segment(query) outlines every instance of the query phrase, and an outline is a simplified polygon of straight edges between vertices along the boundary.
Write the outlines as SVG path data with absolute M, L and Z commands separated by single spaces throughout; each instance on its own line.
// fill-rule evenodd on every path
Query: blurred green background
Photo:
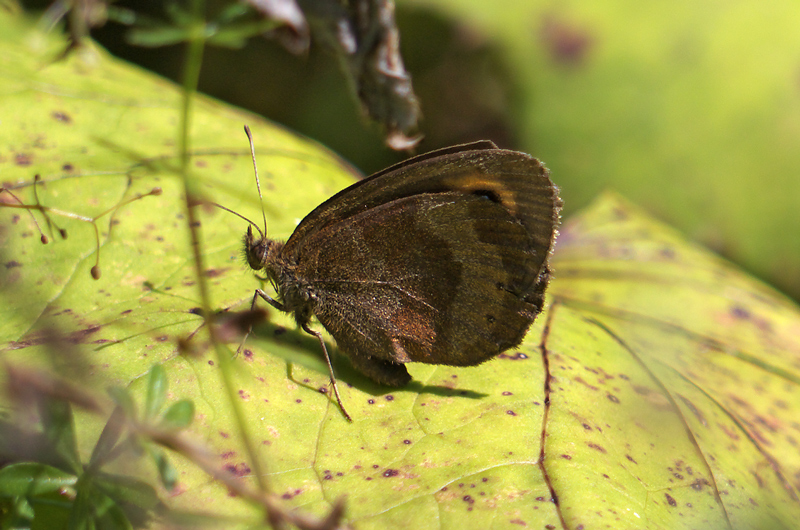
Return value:
M 545 161 L 562 190 L 566 216 L 584 206 L 603 189 L 613 188 L 694 239 L 735 262 L 800 301 L 800 2 L 785 0 L 768 2 L 699 0 L 644 3 L 630 0 L 601 0 L 594 2 L 519 0 L 399 0 L 396 10 L 403 55 L 423 110 L 421 151 L 487 137 L 504 146 L 529 152 Z M 368 174 L 404 157 L 385 148 L 379 128 L 365 121 L 333 58 L 315 47 L 305 56 L 292 56 L 272 41 L 253 39 L 244 50 L 208 49 L 199 86 L 206 93 L 254 111 L 325 144 Z M 175 79 L 181 74 L 182 47 L 147 49 L 127 45 L 124 36 L 126 28 L 110 23 L 91 34 L 114 54 Z M 116 4 L 161 17 L 162 2 L 133 0 Z M 26 2 L 27 9 L 41 9 L 47 2 Z

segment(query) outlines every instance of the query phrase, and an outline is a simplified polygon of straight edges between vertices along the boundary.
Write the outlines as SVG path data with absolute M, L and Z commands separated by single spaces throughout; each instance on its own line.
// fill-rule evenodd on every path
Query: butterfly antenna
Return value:
M 215 202 L 210 201 L 206 203 L 217 207 L 235 215 L 239 217 L 255 227 L 258 232 L 261 233 L 260 227 L 254 222 L 248 218 L 237 212 Z
M 263 200 L 258 173 L 253 139 L 248 125 L 244 125 L 244 129 L 248 138 L 250 146 L 250 150 L 253 164 L 256 183 L 261 206 L 264 230 L 261 237 L 266 237 L 267 229 L 266 217 L 264 207 Z

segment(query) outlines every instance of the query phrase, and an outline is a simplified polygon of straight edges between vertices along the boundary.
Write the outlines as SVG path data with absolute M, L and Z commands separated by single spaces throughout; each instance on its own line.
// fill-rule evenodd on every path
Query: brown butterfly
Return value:
M 243 244 L 248 264 L 253 270 L 263 270 L 277 292 L 277 300 L 257 288 L 252 305 L 260 297 L 280 311 L 292 313 L 299 327 L 318 338 L 327 361 L 336 398 L 346 417 L 322 334 L 308 327 L 314 315 L 357 369 L 376 382 L 399 387 L 412 380 L 404 364 L 410 362 L 473 367 L 520 343 L 542 307 L 550 275 L 548 261 L 557 233 L 561 201 L 544 165 L 527 154 L 497 148 L 492 142 L 484 141 L 439 150 L 405 160 L 350 186 L 321 204 L 302 220 L 286 243 L 269 239 L 252 221 Z

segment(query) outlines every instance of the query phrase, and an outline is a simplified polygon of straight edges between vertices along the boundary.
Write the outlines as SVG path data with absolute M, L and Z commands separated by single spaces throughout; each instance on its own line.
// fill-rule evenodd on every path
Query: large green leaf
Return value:
M 561 508 L 579 523 L 613 515 L 626 522 L 616 527 L 634 528 L 646 521 L 648 528 L 791 528 L 799 512 L 800 456 L 796 448 L 800 422 L 800 312 L 795 305 L 708 252 L 686 243 L 677 235 L 613 197 L 605 197 L 565 227 L 556 254 L 557 281 L 553 282 L 549 332 L 545 340 L 549 361 L 551 411 L 547 418 L 545 454 L 552 456 L 548 468 L 561 498 Z M 602 504 L 587 503 L 587 494 Z
M 349 425 L 326 393 L 327 372 L 301 359 L 318 356 L 318 342 L 295 329 L 290 318 L 273 312 L 235 362 L 234 382 L 271 489 L 291 504 L 322 515 L 341 495 L 347 495 L 347 520 L 356 528 L 516 527 L 713 528 L 791 528 L 800 515 L 798 437 L 800 361 L 800 311 L 786 300 L 611 196 L 565 225 L 555 257 L 550 303 L 521 347 L 477 368 L 410 365 L 415 382 L 398 391 L 376 385 L 339 360 L 335 363 L 344 402 L 355 421 Z M 168 378 L 167 408 L 183 397 L 194 400 L 196 418 L 190 429 L 233 473 L 255 481 L 220 380 L 219 363 L 206 346 L 180 188 L 174 174 L 178 91 L 170 84 L 112 60 L 100 50 L 50 65 L 57 43 L 22 29 L 22 21 L 0 14 L 0 25 L 15 27 L 0 39 L 2 181 L 7 184 L 29 183 L 37 172 L 47 184 L 38 191 L 42 204 L 83 214 L 101 212 L 127 196 L 161 186 L 165 193 L 135 202 L 116 213 L 113 230 L 102 220 L 101 279 L 91 279 L 94 231 L 87 223 L 64 219 L 70 238 L 42 246 L 27 213 L 0 207 L 1 340 L 3 361 L 54 371 L 100 393 L 109 385 L 127 385 L 142 407 L 148 394 L 148 371 L 160 362 Z M 192 174 L 208 197 L 255 220 L 261 218 L 242 123 L 249 123 L 255 136 L 271 236 L 286 238 L 301 217 L 352 179 L 346 167 L 323 149 L 249 115 L 200 98 L 193 113 Z M 224 211 L 202 210 L 202 253 L 214 309 L 246 309 L 258 283 L 239 257 L 244 222 Z M 177 488 L 163 497 L 178 508 L 253 519 L 257 512 L 175 454 Z M 87 459 L 105 421 L 78 413 L 76 423 L 82 455 Z M 34 202 L 30 187 L 13 190 L 25 203 Z M 190 337 L 190 353 L 180 354 L 176 341 Z

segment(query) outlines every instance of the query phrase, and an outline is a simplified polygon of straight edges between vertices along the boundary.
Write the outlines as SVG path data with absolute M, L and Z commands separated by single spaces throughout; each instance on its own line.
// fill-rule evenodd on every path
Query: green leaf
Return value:
M 270 312 L 270 322 L 233 362 L 233 383 L 271 488 L 288 505 L 321 516 L 344 494 L 347 500 L 346 522 L 356 529 L 380 528 L 595 527 L 610 524 L 619 529 L 737 528 L 793 528 L 800 515 L 797 495 L 800 460 L 796 448 L 800 311 L 791 302 L 618 199 L 607 196 L 565 225 L 555 254 L 549 304 L 521 346 L 475 368 L 410 365 L 414 383 L 394 390 L 372 383 L 339 357 L 334 362 L 342 397 L 355 422 L 348 424 L 329 395 L 327 374 L 284 360 L 293 353 L 320 354 L 316 340 L 296 330 L 291 316 Z M 6 361 L 51 370 L 43 329 L 59 329 L 87 359 L 85 386 L 98 390 L 120 383 L 138 400 L 145 400 L 149 367 L 160 362 L 168 375 L 172 395 L 193 401 L 197 415 L 188 432 L 208 446 L 230 472 L 251 483 L 253 470 L 220 379 L 219 360 L 207 346 L 181 193 L 173 178 L 177 90 L 172 85 L 117 62 L 99 50 L 91 67 L 76 57 L 42 68 L 31 66 L 45 61 L 25 44 L 42 36 L 6 40 L 0 31 L 0 71 L 14 74 L 0 89 L 0 112 L 11 125 L 0 129 L 0 146 L 16 155 L 1 162 L 5 180 L 25 184 L 38 171 L 47 183 L 39 198 L 49 206 L 84 212 L 109 208 L 127 194 L 160 185 L 165 193 L 132 203 L 117 213 L 113 231 L 101 223 L 101 280 L 88 274 L 94 262 L 93 229 L 69 218 L 70 239 L 42 248 L 30 218 L 0 206 L 2 263 L 20 264 L 0 268 L 0 331 Z M 249 122 L 256 142 L 270 235 L 285 240 L 299 220 L 317 205 L 351 182 L 347 167 L 323 149 L 251 115 L 199 97 L 192 120 L 192 176 L 206 196 L 255 220 L 261 216 L 242 124 Z M 247 224 L 226 212 L 200 209 L 202 267 L 214 310 L 248 309 L 258 282 L 241 263 L 241 238 Z M 185 455 L 174 455 L 179 479 L 169 507 L 234 516 L 254 524 L 261 513 L 203 474 Z M 80 412 L 81 448 L 87 453 L 103 424 Z M 156 493 L 144 492 L 137 504 L 153 507 Z M 29 187 L 14 189 L 27 204 L 34 200 Z
M 99 518 L 98 523 L 99 528 L 111 530 L 127 530 L 135 528 L 129 520 L 124 511 L 118 504 L 111 504 Z
M 95 506 L 102 505 L 105 500 L 101 498 L 93 487 L 90 478 L 84 475 L 79 482 L 76 495 L 69 515 L 69 519 L 67 527 L 68 530 L 93 530 L 95 527 L 94 516 Z
M 145 419 L 154 418 L 160 411 L 166 399 L 167 393 L 168 383 L 165 371 L 161 365 L 156 364 L 151 369 L 149 373 L 144 414 Z
M 145 47 L 159 47 L 178 44 L 187 41 L 191 39 L 195 30 L 191 28 L 164 26 L 163 27 L 143 28 L 138 28 L 130 30 L 127 36 L 128 41 L 133 45 Z
M 151 455 L 158 471 L 162 484 L 167 491 L 172 491 L 177 483 L 178 477 L 178 473 L 167 457 L 164 452 L 159 450 L 160 451 L 151 451 Z
M 116 406 L 112 412 L 101 433 L 97 443 L 94 448 L 90 460 L 90 465 L 98 469 L 112 453 L 124 429 L 126 423 L 127 415 L 120 406 Z
M 249 38 L 256 37 L 275 29 L 281 24 L 271 20 L 264 20 L 262 21 L 246 22 L 230 24 L 223 27 L 215 28 L 214 32 L 208 37 L 208 44 L 211 45 L 236 49 L 242 48 L 246 43 Z
M 71 515 L 73 505 L 71 497 L 55 492 L 29 499 L 30 503 L 34 510 L 34 517 L 30 524 L 31 530 L 48 530 L 54 528 L 66 528 Z
M 14 528 L 13 523 L 22 528 L 29 521 L 34 518 L 35 514 L 33 508 L 27 498 L 22 497 L 18 497 L 13 499 L 10 505 L 10 510 L 11 514 L 4 513 L 4 518 L 3 523 L 5 528 Z
M 169 407 L 162 419 L 162 426 L 167 429 L 182 429 L 190 425 L 194 416 L 194 403 L 189 400 L 180 400 Z
M 40 415 L 44 434 L 56 452 L 71 468 L 76 474 L 81 472 L 81 462 L 78 451 L 73 422 L 72 409 L 69 403 L 48 398 L 44 398 L 40 403 Z
M 154 488 L 150 485 L 140 480 L 131 477 L 104 473 L 99 473 L 94 483 L 95 487 L 110 499 L 114 503 L 127 503 L 136 506 L 145 510 L 152 510 L 161 503 Z
M 137 408 L 132 396 L 128 389 L 114 386 L 107 388 L 108 393 L 118 408 L 127 416 L 135 419 L 137 416 Z
M 602 494 L 606 505 L 627 507 L 619 516 L 617 527 L 673 528 L 710 525 L 722 528 L 791 528 L 800 513 L 798 498 L 800 457 L 794 446 L 793 424 L 800 413 L 800 337 L 797 333 L 800 311 L 796 305 L 705 250 L 686 243 L 681 237 L 614 196 L 606 196 L 563 228 L 554 266 L 558 279 L 549 291 L 556 303 L 551 309 L 545 342 L 551 386 L 545 445 L 546 465 L 570 527 L 597 520 L 597 515 L 586 502 L 587 494 Z
M 47 493 L 60 491 L 75 485 L 78 479 L 75 475 L 44 464 L 28 462 L 9 465 L 0 469 L 0 495 L 13 496 L 35 496 Z

